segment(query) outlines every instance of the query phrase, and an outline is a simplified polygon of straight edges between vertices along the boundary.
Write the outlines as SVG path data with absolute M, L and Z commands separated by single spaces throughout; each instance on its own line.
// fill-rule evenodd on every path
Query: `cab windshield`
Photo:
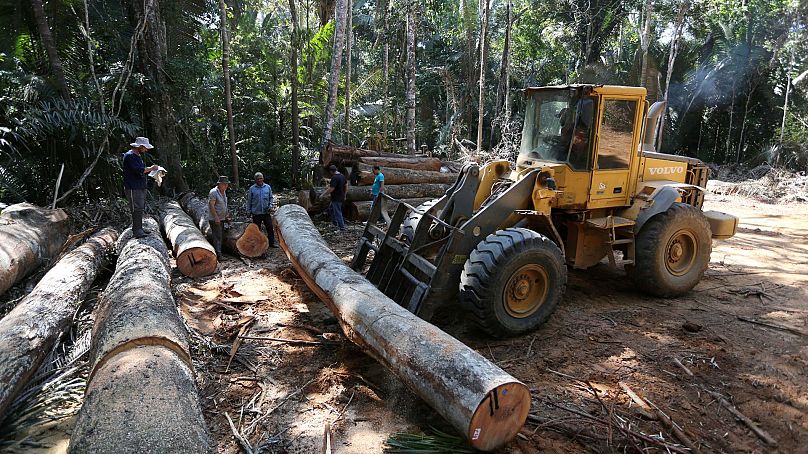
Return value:
M 529 93 L 521 141 L 520 158 L 567 163 L 575 170 L 584 170 L 590 167 L 590 146 L 595 105 L 595 100 L 581 95 L 580 90 L 560 88 L 537 90 Z

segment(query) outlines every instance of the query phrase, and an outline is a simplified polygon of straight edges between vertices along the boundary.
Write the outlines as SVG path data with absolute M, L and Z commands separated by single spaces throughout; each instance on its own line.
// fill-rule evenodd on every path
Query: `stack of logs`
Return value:
M 456 181 L 458 168 L 454 163 L 444 162 L 437 158 L 426 156 L 412 156 L 380 151 L 369 150 L 328 143 L 321 157 L 325 166 L 336 165 L 350 181 L 343 210 L 345 219 L 351 221 L 366 221 L 369 217 L 372 201 L 371 186 L 374 180 L 373 166 L 379 165 L 385 178 L 385 193 L 394 198 L 402 200 L 411 205 L 416 206 L 426 201 L 442 196 L 451 184 Z M 298 195 L 298 204 L 306 208 L 310 215 L 316 214 L 326 210 L 330 199 L 325 193 L 326 187 L 316 187 L 307 191 L 301 191 Z M 387 206 L 388 213 L 391 215 L 396 206 Z

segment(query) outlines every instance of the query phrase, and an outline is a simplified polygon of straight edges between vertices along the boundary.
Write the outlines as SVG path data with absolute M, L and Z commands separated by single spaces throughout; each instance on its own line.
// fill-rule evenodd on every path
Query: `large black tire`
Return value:
M 518 335 L 534 329 L 546 321 L 563 297 L 567 280 L 567 270 L 561 249 L 548 238 L 531 230 L 522 228 L 511 228 L 494 232 L 476 246 L 465 263 L 460 280 L 460 300 L 473 322 L 493 337 L 504 337 Z
M 407 215 L 402 223 L 401 233 L 407 241 L 412 241 L 415 233 L 415 229 L 424 213 L 435 205 L 440 200 L 437 198 L 423 203 L 417 207 Z
M 661 297 L 675 297 L 685 294 L 698 284 L 709 264 L 712 244 L 710 225 L 701 210 L 690 205 L 682 203 L 674 203 L 668 210 L 652 217 L 642 228 L 636 239 L 636 262 L 630 272 L 636 287 L 649 294 Z

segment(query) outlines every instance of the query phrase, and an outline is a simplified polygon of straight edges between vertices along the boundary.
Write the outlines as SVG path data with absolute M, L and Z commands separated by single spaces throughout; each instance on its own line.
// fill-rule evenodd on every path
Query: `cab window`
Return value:
M 625 100 L 613 100 L 605 99 L 603 106 L 603 118 L 599 135 L 597 165 L 597 169 L 629 169 L 631 152 L 634 143 L 633 136 L 637 105 L 637 101 Z

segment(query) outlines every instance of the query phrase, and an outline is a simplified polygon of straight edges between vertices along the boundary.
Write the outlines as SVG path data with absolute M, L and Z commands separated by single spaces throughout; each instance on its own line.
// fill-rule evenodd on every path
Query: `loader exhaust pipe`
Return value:
M 659 134 L 659 119 L 666 107 L 666 101 L 658 101 L 651 105 L 649 109 L 646 121 L 644 135 L 642 145 L 642 151 L 647 151 L 656 152 L 657 138 Z

